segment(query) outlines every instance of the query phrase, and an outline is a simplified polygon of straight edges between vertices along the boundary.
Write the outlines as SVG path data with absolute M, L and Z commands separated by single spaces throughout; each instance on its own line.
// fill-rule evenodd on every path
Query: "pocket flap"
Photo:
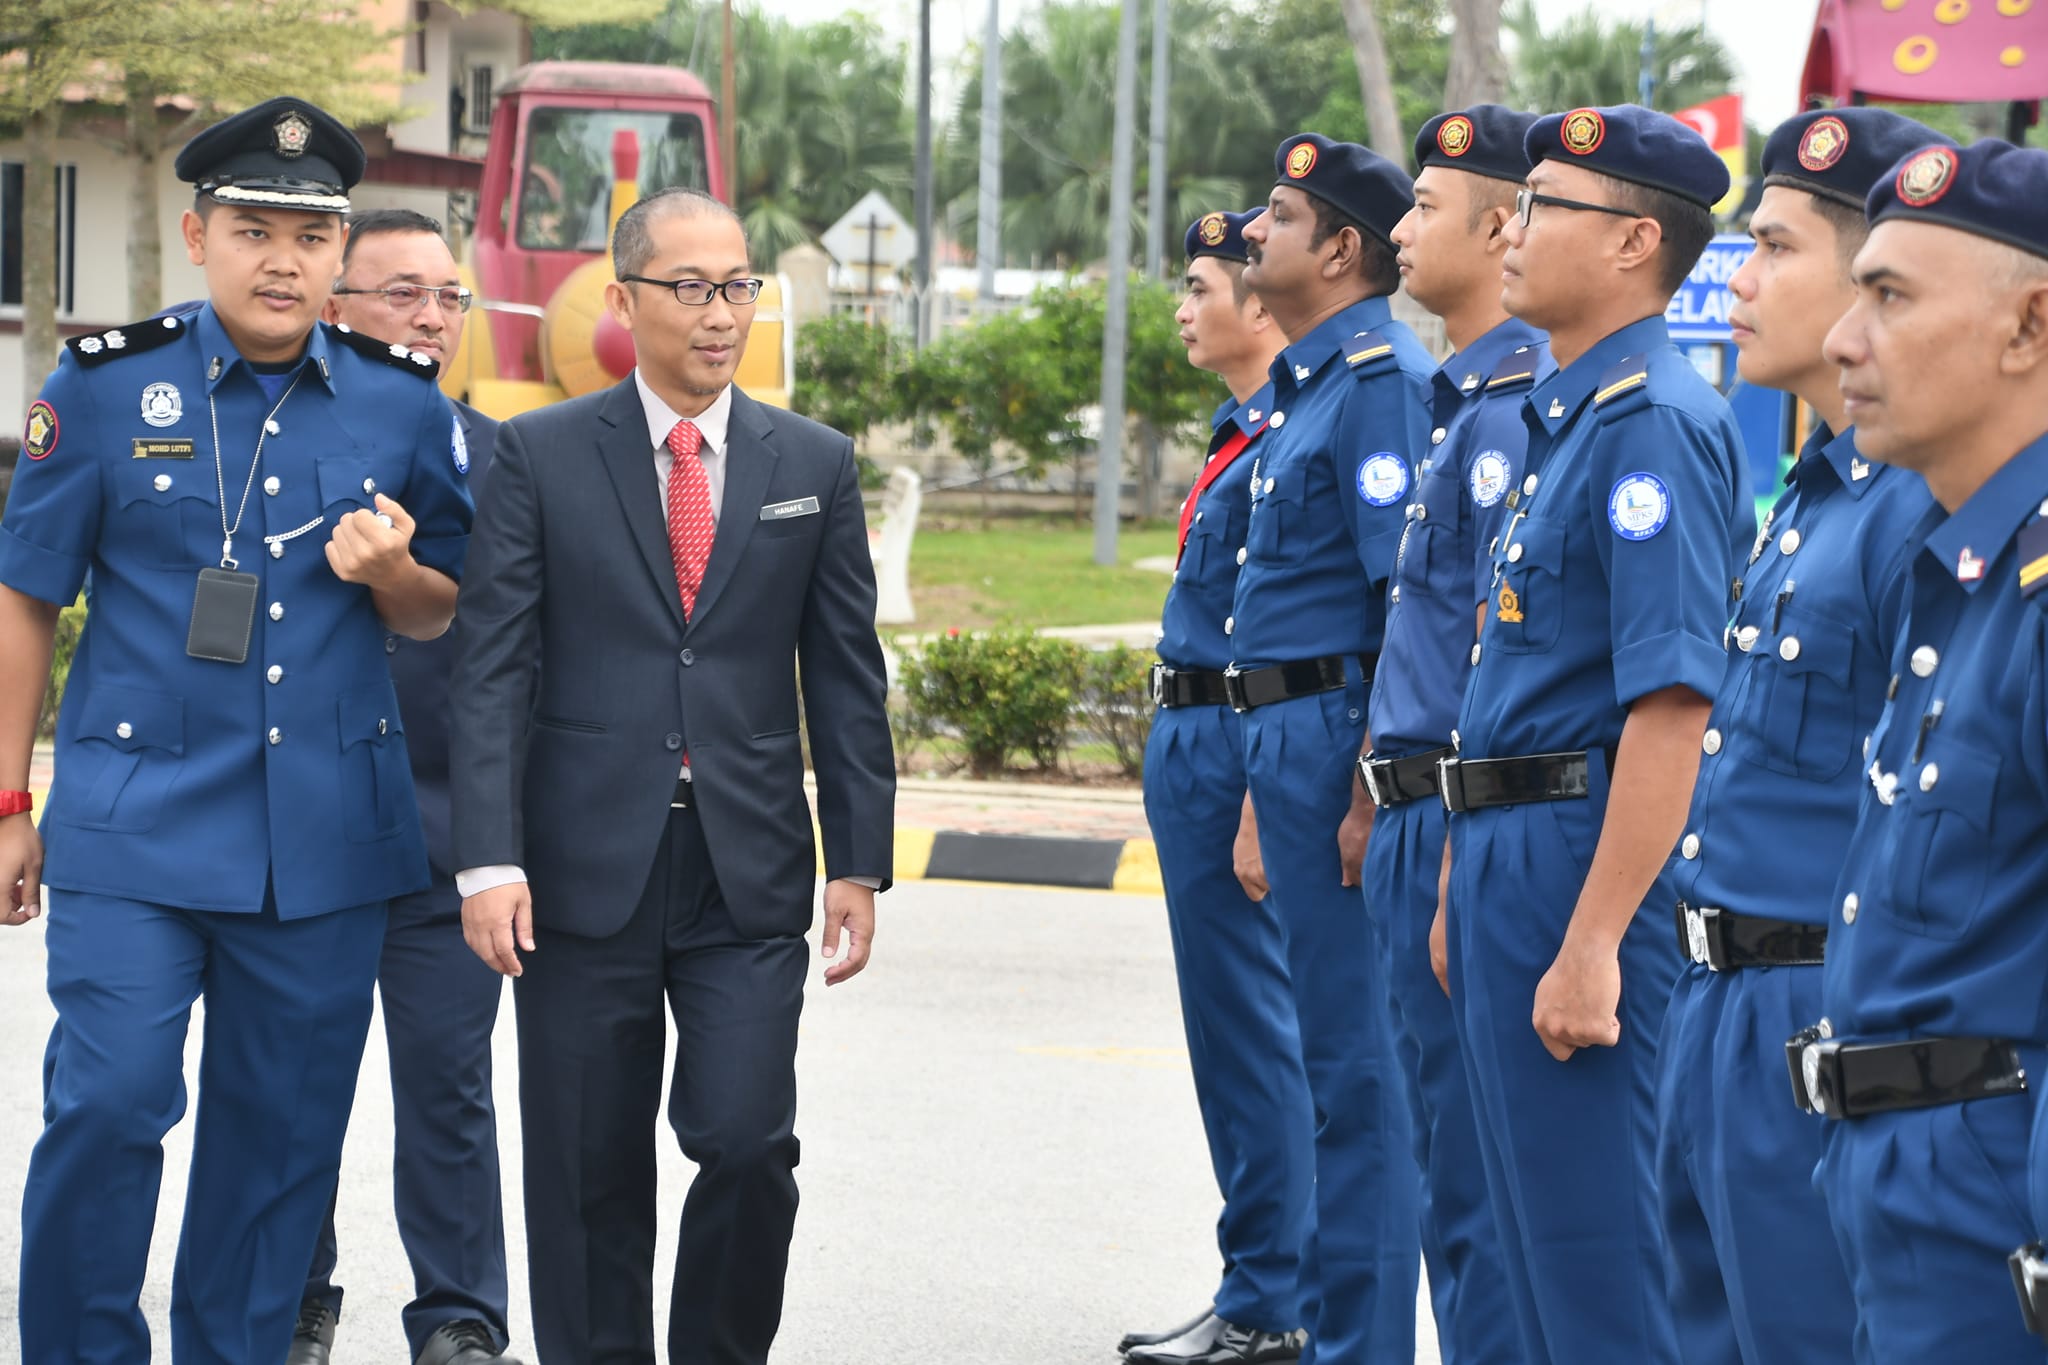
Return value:
M 1900 785 L 1911 788 L 1914 809 L 1955 813 L 1980 832 L 1989 833 L 2001 760 L 1997 755 L 1954 744 L 1931 746 L 1922 763 L 1899 773 Z
M 121 468 L 117 481 L 119 499 L 122 506 L 151 505 L 168 508 L 187 500 L 219 505 L 211 467 L 202 471 L 192 463 L 142 460 Z
M 381 488 L 374 479 L 371 461 L 360 455 L 319 457 L 315 462 L 322 506 L 343 503 L 374 509 L 376 492 L 384 491 L 389 495 L 391 490 Z
M 104 684 L 94 686 L 84 699 L 77 726 L 78 737 L 102 740 L 127 753 L 152 747 L 181 757 L 184 752 L 184 706 L 181 698 Z
M 374 687 L 340 696 L 337 701 L 340 744 L 345 749 L 364 742 L 380 742 L 392 735 L 403 735 L 404 729 L 394 691 L 388 687 Z
M 1553 574 L 1560 574 L 1564 558 L 1566 529 L 1561 523 L 1525 517 L 1512 531 L 1503 547 L 1502 556 L 1513 567 L 1535 567 Z
M 1782 633 L 1774 647 L 1780 668 L 1791 674 L 1818 673 L 1843 688 L 1848 688 L 1855 651 L 1854 632 L 1848 627 L 1827 619 L 1787 610 Z M 1788 641 L 1797 641 L 1792 657 L 1787 658 Z

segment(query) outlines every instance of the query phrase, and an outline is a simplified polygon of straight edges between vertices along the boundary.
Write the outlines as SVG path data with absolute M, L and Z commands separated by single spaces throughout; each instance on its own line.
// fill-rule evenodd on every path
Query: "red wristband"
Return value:
M 30 812 L 33 807 L 33 795 L 26 791 L 0 791 L 0 818 Z

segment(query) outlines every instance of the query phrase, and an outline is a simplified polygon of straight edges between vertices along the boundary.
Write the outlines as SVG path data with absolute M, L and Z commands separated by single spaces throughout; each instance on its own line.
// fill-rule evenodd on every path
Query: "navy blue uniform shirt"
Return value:
M 1259 435 L 1270 410 L 1272 390 L 1270 382 L 1243 404 L 1226 400 L 1213 416 L 1210 459 L 1237 433 L 1250 437 L 1250 443 L 1202 490 L 1163 610 L 1158 647 L 1159 659 L 1174 669 L 1220 671 L 1231 663 L 1230 641 L 1223 628 L 1231 613 L 1238 572 L 1246 557 L 1246 535 L 1250 506 L 1246 483 L 1262 442 Z

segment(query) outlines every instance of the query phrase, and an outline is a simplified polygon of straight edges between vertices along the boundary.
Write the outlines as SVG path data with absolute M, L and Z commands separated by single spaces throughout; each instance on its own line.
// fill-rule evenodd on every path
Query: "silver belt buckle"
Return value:
M 1161 664 L 1154 664 L 1151 669 L 1150 684 L 1151 698 L 1156 706 L 1162 706 L 1165 689 L 1164 685 L 1165 667 Z
M 1450 794 L 1452 789 L 1453 771 L 1461 761 L 1454 751 L 1452 755 L 1441 758 L 1437 761 L 1438 793 L 1439 798 L 1447 812 L 1454 812 Z
M 1715 971 L 1720 969 L 1713 964 L 1707 929 L 1708 909 L 1688 905 L 1685 910 L 1688 951 L 1692 962 Z
M 1386 798 L 1379 784 L 1377 769 L 1378 763 L 1369 757 L 1360 757 L 1358 764 L 1362 783 L 1369 798 L 1376 807 L 1385 807 Z

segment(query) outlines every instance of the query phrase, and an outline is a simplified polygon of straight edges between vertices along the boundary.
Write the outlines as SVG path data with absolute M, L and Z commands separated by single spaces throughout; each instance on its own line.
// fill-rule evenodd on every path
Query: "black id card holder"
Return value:
M 187 643 L 187 654 L 193 657 L 233 664 L 246 662 L 260 583 L 257 576 L 210 566 L 199 571 Z

